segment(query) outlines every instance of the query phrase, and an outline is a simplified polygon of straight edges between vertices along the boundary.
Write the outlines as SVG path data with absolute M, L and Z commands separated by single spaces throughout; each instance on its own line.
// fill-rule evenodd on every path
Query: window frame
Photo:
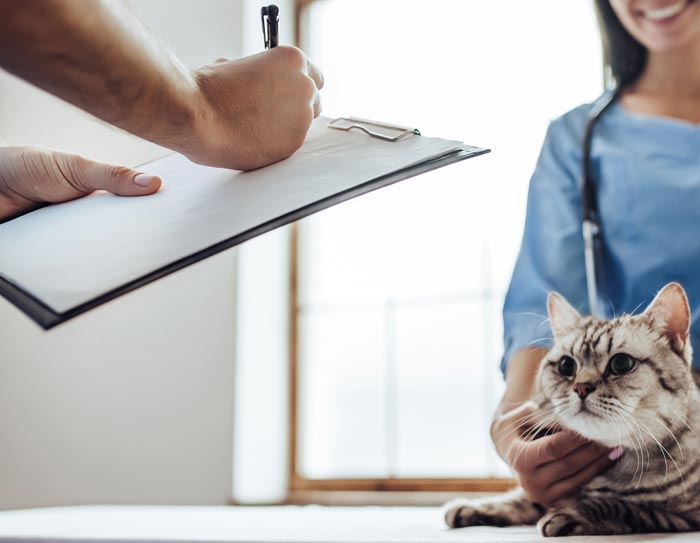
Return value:
M 299 255 L 299 226 L 295 222 L 290 229 L 290 263 L 289 332 L 290 336 L 289 363 L 289 443 L 288 488 L 290 496 L 321 492 L 457 492 L 503 492 L 515 488 L 516 482 L 511 478 L 349 478 L 313 479 L 303 476 L 299 468 L 299 411 L 298 407 L 299 395 Z M 294 0 L 294 43 L 301 48 L 306 44 L 304 37 L 304 22 L 310 6 L 324 0 Z
M 515 488 L 516 482 L 511 478 L 403 478 L 397 477 L 375 478 L 342 478 L 312 479 L 304 476 L 299 469 L 299 324 L 299 226 L 295 223 L 290 228 L 290 252 L 289 321 L 290 325 L 289 390 L 289 442 L 288 491 L 290 496 L 304 502 L 303 495 L 308 493 L 327 492 L 473 492 L 503 492 Z M 299 0 L 299 4 L 307 6 L 318 0 Z

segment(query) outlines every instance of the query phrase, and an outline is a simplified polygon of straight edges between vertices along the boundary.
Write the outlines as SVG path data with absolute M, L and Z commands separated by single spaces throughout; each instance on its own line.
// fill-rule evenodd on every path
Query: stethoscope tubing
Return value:
M 619 97 L 622 90 L 618 89 L 606 95 L 597 102 L 589 113 L 584 133 L 582 148 L 582 231 L 587 292 L 590 314 L 599 318 L 604 318 L 603 305 L 600 300 L 600 292 L 604 283 L 602 264 L 603 260 L 603 234 L 599 212 L 595 180 L 592 172 L 591 153 L 595 126 L 605 112 Z

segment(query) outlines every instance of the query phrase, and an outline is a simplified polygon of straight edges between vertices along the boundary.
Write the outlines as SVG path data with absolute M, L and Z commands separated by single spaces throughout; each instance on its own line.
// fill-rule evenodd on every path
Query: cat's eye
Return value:
M 576 363 L 574 359 L 568 356 L 563 356 L 558 363 L 557 368 L 560 374 L 565 377 L 574 377 L 576 373 L 577 367 Z
M 610 372 L 615 375 L 622 375 L 630 372 L 635 366 L 635 361 L 632 357 L 624 353 L 620 353 L 613 356 L 610 360 L 609 364 Z

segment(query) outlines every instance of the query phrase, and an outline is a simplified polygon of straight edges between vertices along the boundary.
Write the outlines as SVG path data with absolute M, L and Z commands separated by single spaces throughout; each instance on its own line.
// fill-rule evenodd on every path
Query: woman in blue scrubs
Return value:
M 692 309 L 691 341 L 695 352 L 694 365 L 698 366 L 700 351 L 700 0 L 596 0 L 607 60 L 617 87 L 624 90 L 618 100 L 604 113 L 595 128 L 591 154 L 605 244 L 604 277 L 608 316 L 636 310 L 650 301 L 656 292 L 669 281 L 679 281 L 687 289 Z M 572 494 L 583 484 L 608 467 L 621 452 L 583 441 L 566 430 L 539 440 L 534 444 L 526 443 L 514 429 L 517 421 L 531 410 L 525 403 L 530 396 L 535 372 L 550 338 L 545 299 L 549 291 L 559 291 L 585 314 L 588 310 L 581 223 L 582 140 L 588 114 L 594 104 L 585 104 L 567 113 L 550 125 L 530 187 L 524 236 L 504 307 L 505 352 L 503 363 L 507 388 L 491 427 L 495 446 L 533 499 L 545 505 Z M 516 450 L 520 450 L 518 465 L 513 465 Z

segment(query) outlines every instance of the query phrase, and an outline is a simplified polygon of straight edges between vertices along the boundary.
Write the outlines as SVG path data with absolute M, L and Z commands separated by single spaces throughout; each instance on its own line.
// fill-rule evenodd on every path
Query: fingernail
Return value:
M 609 460 L 614 461 L 621 457 L 624 452 L 624 448 L 621 446 L 617 446 L 619 447 L 616 447 L 610 451 L 608 456 Z
M 138 186 L 145 188 L 149 187 L 156 178 L 156 176 L 149 174 L 140 173 L 134 177 L 133 182 Z

